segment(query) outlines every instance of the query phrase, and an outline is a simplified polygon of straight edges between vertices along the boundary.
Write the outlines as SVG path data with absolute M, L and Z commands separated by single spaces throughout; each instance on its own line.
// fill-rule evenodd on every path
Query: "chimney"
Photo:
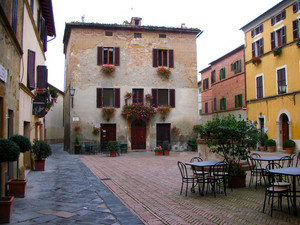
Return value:
M 186 28 L 186 27 L 185 23 L 182 23 L 181 26 L 182 29 Z
M 132 17 L 131 20 L 130 25 L 135 26 L 141 26 L 141 24 L 142 18 L 138 17 Z

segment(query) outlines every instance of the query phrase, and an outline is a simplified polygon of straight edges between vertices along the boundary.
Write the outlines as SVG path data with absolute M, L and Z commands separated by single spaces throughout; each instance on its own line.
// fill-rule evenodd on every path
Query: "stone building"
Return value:
M 218 59 L 210 63 L 210 66 L 200 71 L 201 75 L 202 87 L 201 101 L 202 105 L 202 123 L 204 124 L 208 121 L 218 116 L 222 116 L 230 114 L 237 116 L 241 115 L 245 120 L 247 116 L 246 112 L 241 109 L 245 104 L 246 99 L 245 82 L 244 53 L 244 45 L 242 45 Z
M 76 136 L 81 141 L 92 141 L 101 143 L 102 147 L 110 140 L 115 140 L 127 144 L 129 150 L 145 149 L 149 150 L 165 141 L 172 143 L 173 150 L 186 150 L 186 141 L 192 134 L 192 126 L 198 123 L 197 97 L 198 95 L 197 78 L 196 39 L 200 34 L 202 30 L 184 27 L 176 28 L 149 26 L 141 26 L 142 19 L 134 17 L 130 23 L 117 24 L 82 23 L 74 22 L 66 24 L 63 42 L 66 62 L 65 77 L 65 100 L 64 104 L 65 132 L 65 150 L 73 152 L 72 147 Z M 169 111 L 166 115 L 157 114 L 152 117 L 142 111 L 150 111 L 154 110 Z M 171 131 L 174 126 L 180 129 L 180 135 L 172 136 Z M 92 134 L 95 128 L 100 129 L 100 135 Z M 132 111 L 122 115 L 122 111 L 127 109 Z M 74 97 L 70 96 L 70 90 L 75 90 Z M 106 71 L 111 69 L 115 70 L 112 74 Z M 160 76 L 157 71 L 164 71 Z M 106 117 L 110 111 L 112 116 Z M 142 108 L 139 112 L 138 107 Z

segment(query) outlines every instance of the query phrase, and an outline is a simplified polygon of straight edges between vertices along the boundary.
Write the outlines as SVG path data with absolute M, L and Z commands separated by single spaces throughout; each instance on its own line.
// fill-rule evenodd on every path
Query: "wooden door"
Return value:
M 116 139 L 116 124 L 101 124 L 101 136 L 100 134 L 101 142 L 101 147 L 102 149 L 106 149 L 106 146 L 109 141 L 115 141 Z
M 286 114 L 285 113 L 282 117 L 282 144 L 285 140 L 289 139 L 289 129 L 288 118 Z
M 170 124 L 157 124 L 157 132 L 156 130 L 157 136 L 157 146 L 162 146 L 162 145 L 164 141 L 168 141 L 170 144 Z
M 132 122 L 131 129 L 131 137 L 132 149 L 145 149 L 146 147 L 146 125 L 144 121 L 142 120 L 136 120 Z

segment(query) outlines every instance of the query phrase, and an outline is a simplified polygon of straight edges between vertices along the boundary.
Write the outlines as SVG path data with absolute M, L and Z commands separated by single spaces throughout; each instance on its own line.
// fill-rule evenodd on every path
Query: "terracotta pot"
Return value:
M 265 148 L 265 146 L 261 146 L 259 147 L 260 151 L 265 151 L 266 146 Z
M 27 179 L 15 180 L 17 179 L 10 179 L 8 182 L 9 187 L 8 194 L 9 196 L 13 196 L 17 198 L 24 198 L 25 196 L 25 192 L 27 181 Z
M 169 150 L 164 150 L 164 154 L 165 156 L 169 156 L 170 152 Z
M 44 171 L 45 169 L 45 160 L 35 160 L 35 171 Z
M 288 154 L 292 154 L 294 151 L 294 147 L 289 147 L 291 148 L 285 147 L 285 149 Z
M 256 149 L 256 147 L 249 147 L 251 151 L 257 150 Z
M 231 184 L 232 188 L 241 188 L 246 186 L 246 174 L 242 175 L 230 175 L 230 183 L 228 184 Z
M 0 200 L 0 223 L 9 223 L 10 221 L 10 217 L 12 210 L 12 206 L 14 199 L 14 197 L 12 196 L 5 196 L 7 197 L 2 197 Z
M 268 146 L 269 153 L 270 152 L 275 152 L 276 146 Z
M 81 145 L 75 145 L 75 152 L 73 153 L 77 154 L 80 154 L 81 152 Z
M 163 152 L 155 151 L 155 156 L 162 156 L 163 154 Z
M 110 157 L 116 157 L 117 156 L 117 152 L 115 151 L 110 151 Z

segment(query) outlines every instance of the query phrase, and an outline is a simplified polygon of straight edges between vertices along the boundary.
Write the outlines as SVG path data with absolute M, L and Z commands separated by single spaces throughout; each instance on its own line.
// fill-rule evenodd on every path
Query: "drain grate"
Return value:
M 111 178 L 103 178 L 99 180 L 102 180 L 100 181 L 112 180 Z

